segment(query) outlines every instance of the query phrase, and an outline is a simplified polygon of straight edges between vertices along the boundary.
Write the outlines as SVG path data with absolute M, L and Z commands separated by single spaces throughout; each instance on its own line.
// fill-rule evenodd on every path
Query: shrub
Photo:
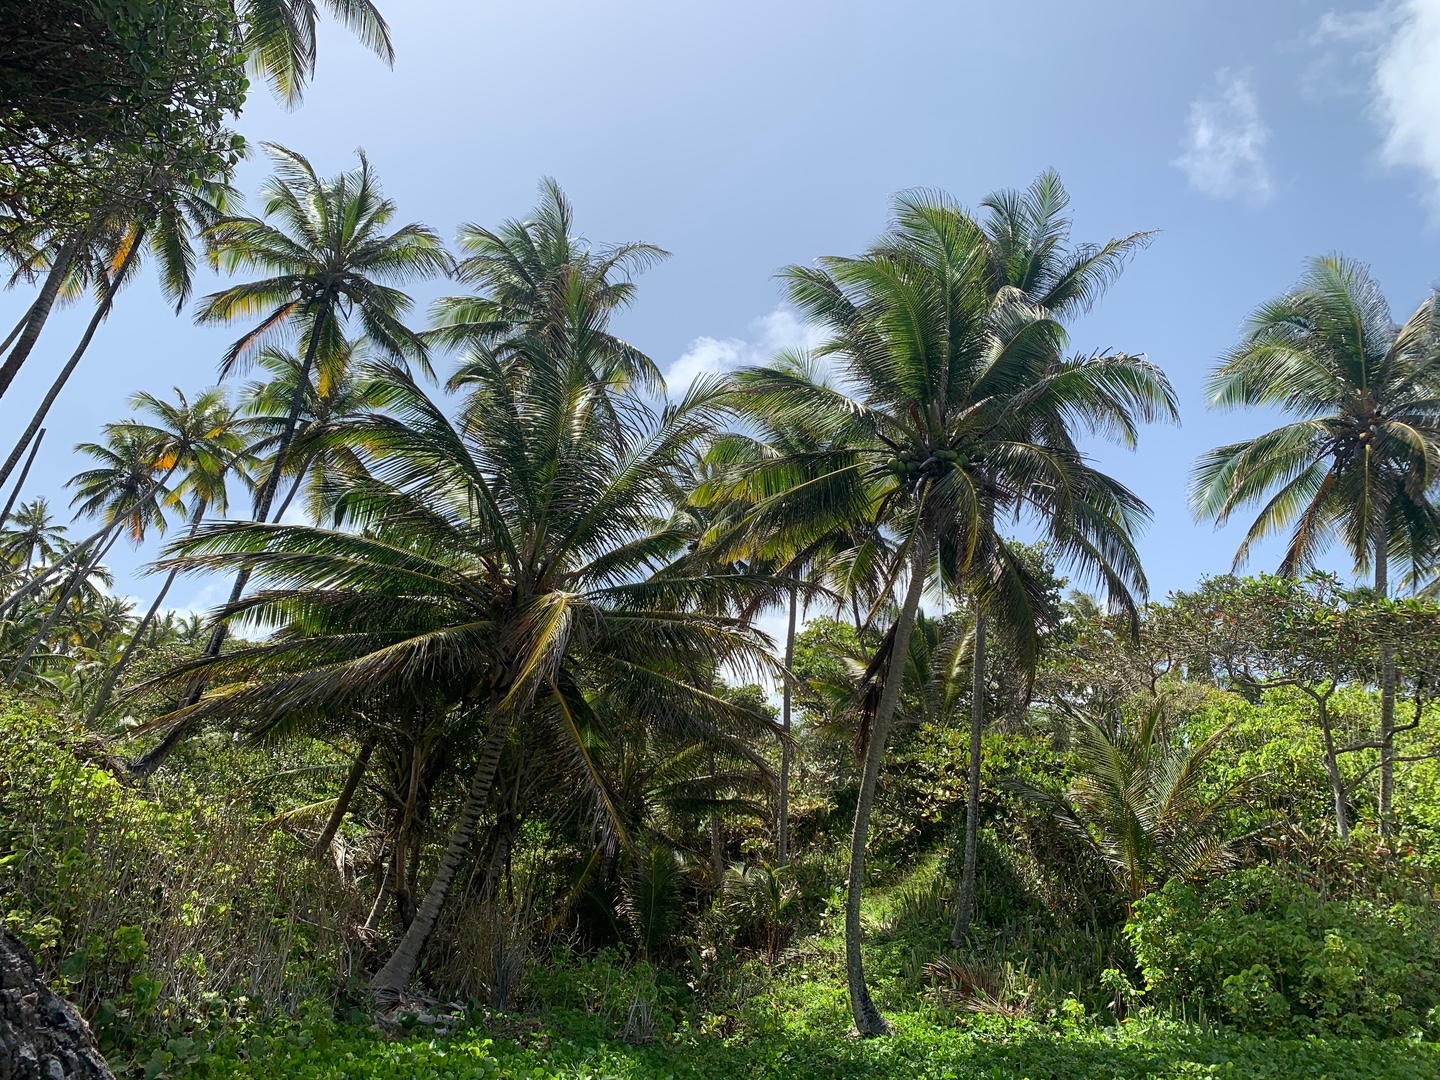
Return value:
M 1157 1004 L 1193 1004 L 1217 1012 L 1224 1021 L 1245 1031 L 1331 1032 L 1350 1036 L 1403 1034 L 1431 1024 L 1440 993 L 1440 915 L 1433 905 L 1328 899 L 1307 884 L 1268 866 L 1230 872 L 1200 887 L 1176 881 L 1137 902 L 1126 931 L 1148 985 L 1148 999 Z

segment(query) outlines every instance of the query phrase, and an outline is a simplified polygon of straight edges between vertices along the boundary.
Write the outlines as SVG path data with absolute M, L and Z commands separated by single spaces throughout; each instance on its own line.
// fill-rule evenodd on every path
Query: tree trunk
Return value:
M 430 888 L 398 945 L 386 963 L 369 982 L 370 989 L 378 994 L 397 994 L 405 989 L 414 977 L 423 952 L 440 914 L 460 865 L 466 857 L 480 818 L 486 808 L 509 729 L 509 715 L 500 714 L 493 717 L 461 814 Z
M 1316 697 L 1324 751 L 1324 766 L 1331 785 L 1335 808 L 1337 834 L 1342 844 L 1348 843 L 1349 826 L 1344 782 L 1340 772 L 1331 722 L 1328 707 L 1328 694 L 1324 697 Z
M 312 849 L 312 857 L 320 858 L 328 851 L 342 823 L 376 746 L 376 738 L 372 735 L 367 737 L 361 746 L 338 796 L 336 804 L 325 826 Z
M 777 865 L 786 866 L 789 860 L 789 781 L 793 749 L 791 743 L 793 685 L 791 670 L 793 664 L 797 617 L 798 587 L 792 571 L 784 660 L 785 671 L 782 692 L 782 738 L 780 744 L 780 761 L 777 826 Z
M 721 822 L 719 812 L 712 808 L 709 818 L 709 824 L 711 855 L 711 870 L 714 888 L 718 894 L 723 887 L 726 868 L 725 848 Z M 708 756 L 708 766 L 712 783 L 716 778 L 715 754 L 711 751 Z
M 30 449 L 19 477 L 3 509 L 0 513 L 0 528 L 4 527 L 9 518 L 30 471 L 44 436 L 46 429 L 40 428 L 30 445 Z
M 262 522 L 267 520 L 280 479 L 285 457 L 292 442 L 318 345 L 321 320 L 326 316 L 322 313 L 312 330 L 284 431 L 276 451 L 275 462 L 257 500 L 254 520 Z M 130 773 L 139 779 L 154 773 L 179 743 L 188 737 L 193 725 L 187 720 L 170 730 L 157 745 L 129 766 Z M 227 623 L 220 618 L 213 629 L 201 659 L 210 661 L 219 655 L 227 635 Z M 226 604 L 227 611 L 240 601 L 252 571 L 247 564 L 238 571 Z M 197 680 L 181 699 L 181 707 L 190 707 L 197 703 L 203 691 L 203 680 Z
M 857 1031 L 863 1038 L 887 1034 L 890 1028 L 870 997 L 865 982 L 862 952 L 861 903 L 864 880 L 869 823 L 884 757 L 888 732 L 899 697 L 909 643 L 929 569 L 930 535 L 922 522 L 913 540 L 911 576 L 897 623 L 883 688 L 870 731 L 852 831 L 845 911 L 846 976 L 851 1008 Z
M 0 366 L 0 398 L 4 395 L 34 346 L 43 326 L 47 320 L 74 255 L 80 243 L 73 239 L 63 243 L 57 254 L 55 262 L 47 273 L 39 294 L 29 310 L 24 326 L 13 349 Z
M 1386 644 L 1381 651 L 1382 674 L 1381 683 L 1380 753 L 1378 815 L 1381 835 L 1387 837 L 1391 835 L 1393 823 L 1394 757 L 1394 720 L 1396 696 L 1396 671 L 1393 648 Z M 1382 525 L 1376 537 L 1375 575 L 1374 588 L 1382 597 L 1388 595 L 1388 534 Z
M 94 723 L 102 713 L 119 679 L 131 660 L 139 644 L 152 622 L 178 575 L 178 568 L 170 571 L 147 612 L 136 628 L 117 662 L 109 670 L 87 717 L 87 723 Z M 195 535 L 205 510 L 205 504 L 200 502 L 192 514 L 188 538 Z
M 119 287 L 124 280 L 137 255 L 144 237 L 144 231 L 142 227 L 112 278 L 107 279 L 102 298 L 78 345 L 42 400 L 30 422 L 0 470 L 0 485 L 7 480 L 24 450 L 25 446 L 36 433 L 52 405 L 85 353 L 100 324 L 108 315 Z M 12 352 L 11 359 L 6 361 L 7 367 L 15 356 Z M 17 343 L 16 352 L 21 348 Z
M 961 944 L 968 935 L 975 904 L 975 894 L 981 771 L 982 736 L 986 686 L 986 626 L 984 618 L 977 609 L 975 614 L 973 671 L 968 780 L 962 877 L 957 905 L 956 919 L 950 937 L 951 946 Z

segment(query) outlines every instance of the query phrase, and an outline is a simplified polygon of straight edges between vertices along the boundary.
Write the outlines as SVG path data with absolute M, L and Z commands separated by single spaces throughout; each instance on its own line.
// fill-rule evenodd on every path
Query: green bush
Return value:
M 1148 986 L 1148 1000 L 1159 1005 L 1200 1007 L 1244 1031 L 1393 1035 L 1434 1027 L 1440 1016 L 1440 914 L 1433 905 L 1328 899 L 1307 884 L 1269 866 L 1230 872 L 1201 887 L 1175 881 L 1138 902 L 1126 929 Z

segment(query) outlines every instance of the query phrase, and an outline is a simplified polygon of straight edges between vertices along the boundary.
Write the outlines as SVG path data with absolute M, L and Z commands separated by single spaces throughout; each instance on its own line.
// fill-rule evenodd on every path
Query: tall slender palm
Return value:
M 182 476 L 164 502 L 186 514 L 190 523 L 189 535 L 194 535 L 205 515 L 213 510 L 223 516 L 228 508 L 228 483 L 233 478 L 245 479 L 250 450 L 244 423 L 228 404 L 224 392 L 217 388 L 204 391 L 192 401 L 176 387 L 174 401 L 165 401 L 143 392 L 132 397 L 131 404 L 146 419 L 126 424 L 134 432 L 154 442 L 157 468 L 177 468 Z M 171 569 L 143 618 L 135 627 L 121 655 L 109 667 L 89 711 L 90 721 L 102 714 L 117 683 L 149 629 L 176 578 L 178 571 Z
M 859 1033 L 872 1037 L 888 1029 L 866 988 L 861 950 L 860 908 L 869 820 L 901 681 L 891 658 L 905 655 L 932 566 L 972 596 L 980 614 L 1015 633 L 1017 655 L 1034 649 L 1033 614 L 1044 590 L 992 528 L 999 515 L 1028 513 L 1036 519 L 1059 556 L 1105 584 L 1113 603 L 1130 608 L 1146 584 L 1131 539 L 1147 510 L 1133 494 L 1089 465 L 1075 443 L 1076 428 L 1133 439 L 1139 420 L 1174 414 L 1174 395 L 1157 368 L 1125 354 L 1066 359 L 1064 329 L 1047 311 L 1014 294 L 994 304 L 987 280 L 989 250 L 980 226 L 944 196 L 917 191 L 896 198 L 892 227 L 858 258 L 823 258 L 819 267 L 784 270 L 792 304 L 832 335 L 818 350 L 839 360 L 851 393 L 820 385 L 785 370 L 754 369 L 738 377 L 757 407 L 829 425 L 841 450 L 832 454 L 832 467 L 758 505 L 757 518 L 792 521 L 811 514 L 819 529 L 848 518 L 869 519 L 896 533 L 902 543 L 892 573 L 907 580 L 899 613 L 868 673 L 881 687 L 873 708 L 851 843 L 846 910 L 846 965 L 852 1011 Z
M 233 286 L 205 298 L 196 318 L 201 322 L 226 322 L 259 314 L 261 320 L 232 345 L 222 360 L 222 375 L 249 359 L 270 335 L 288 330 L 298 332 L 304 357 L 295 382 L 295 394 L 274 448 L 271 467 L 256 494 L 254 518 L 268 520 L 303 406 L 317 356 L 336 354 L 344 347 L 348 323 L 357 321 L 373 346 L 385 354 L 428 363 L 424 342 L 401 321 L 412 301 L 394 286 L 448 270 L 449 259 L 434 231 L 416 222 L 387 233 L 396 211 L 394 202 L 385 198 L 362 151 L 356 170 L 322 181 L 304 156 L 273 144 L 266 144 L 277 170 L 262 188 L 264 218 L 226 217 L 208 230 L 213 264 L 229 272 L 257 268 L 271 275 Z M 187 731 L 179 726 L 132 767 L 141 775 L 154 771 Z M 204 653 L 209 658 L 219 655 L 227 625 L 218 621 Z M 249 573 L 243 564 L 238 569 L 228 602 L 233 605 L 243 594 Z
M 1279 531 L 1291 531 L 1278 571 L 1291 578 L 1304 572 L 1337 537 L 1359 570 L 1373 569 L 1375 591 L 1387 594 L 1392 558 L 1424 568 L 1440 546 L 1440 509 L 1432 495 L 1440 471 L 1440 335 L 1435 296 L 1423 301 L 1405 323 L 1397 327 L 1380 287 L 1363 264 L 1335 255 L 1312 259 L 1295 290 L 1256 309 L 1240 344 L 1228 352 L 1211 376 L 1208 389 L 1211 407 L 1275 406 L 1297 418 L 1259 437 L 1211 449 L 1195 465 L 1190 494 L 1194 514 L 1223 526 L 1237 510 L 1258 504 L 1261 508 L 1236 552 L 1235 566 L 1244 564 L 1254 544 Z M 1387 651 L 1382 674 L 1380 821 L 1388 832 L 1393 796 L 1395 673 L 1393 658 Z
M 160 463 L 159 444 L 151 432 L 138 431 L 123 425 L 107 425 L 105 443 L 84 443 L 77 446 L 77 451 L 96 460 L 99 464 L 74 476 L 69 483 L 77 490 L 72 502 L 80 514 L 101 519 L 105 523 L 92 540 L 81 543 L 84 549 L 61 588 L 53 609 L 6 676 L 6 686 L 13 684 L 69 608 L 72 601 L 98 571 L 106 553 L 126 533 L 134 544 L 140 543 L 151 528 L 163 533 L 166 522 L 160 503 L 167 495 L 165 484 L 175 470 Z
M 84 239 L 82 250 L 69 261 L 69 289 L 72 293 L 92 284 L 96 292 L 96 309 L 73 352 L 58 373 L 4 463 L 0 465 L 0 485 L 5 482 L 88 349 L 100 324 L 108 317 L 118 292 L 140 272 L 142 253 L 148 249 L 155 261 L 163 294 L 181 309 L 191 294 L 195 261 L 192 239 L 232 209 L 237 195 L 223 178 L 183 176 L 161 169 L 152 169 L 125 181 L 136 194 L 132 199 L 109 206 Z M 0 371 L 0 393 L 23 361 L 13 350 Z
M 994 304 L 1004 305 L 1017 298 L 1060 324 L 1091 309 L 1122 270 L 1129 257 L 1149 243 L 1153 234 L 1140 232 L 1099 245 L 1070 243 L 1069 195 L 1054 169 L 1045 171 L 1023 191 L 1008 188 L 990 194 L 981 203 L 987 212 L 982 224 L 987 253 L 987 284 Z M 983 733 L 988 684 L 986 613 L 982 605 L 974 604 L 976 617 L 970 634 L 973 658 L 965 830 L 961 879 L 950 942 L 958 945 L 967 936 L 975 904 Z M 1052 622 L 1056 613 L 1037 609 L 1028 617 L 1023 636 L 1033 639 L 1037 619 Z M 1013 549 L 1006 554 L 1007 562 L 1021 558 Z M 994 520 L 985 523 L 986 530 L 994 532 Z

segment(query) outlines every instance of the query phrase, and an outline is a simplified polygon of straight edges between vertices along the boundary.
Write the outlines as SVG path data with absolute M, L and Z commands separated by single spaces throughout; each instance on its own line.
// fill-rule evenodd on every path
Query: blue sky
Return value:
M 763 358 L 769 349 L 803 340 L 806 330 L 781 306 L 775 268 L 857 250 L 884 225 L 888 197 L 904 187 L 940 187 L 970 205 L 994 188 L 1023 186 L 1045 167 L 1057 167 L 1072 195 L 1077 239 L 1099 240 L 1145 228 L 1160 231 L 1097 310 L 1074 328 L 1075 349 L 1117 348 L 1147 354 L 1167 371 L 1182 398 L 1183 426 L 1146 430 L 1138 453 L 1098 445 L 1095 456 L 1151 504 L 1156 516 L 1141 549 L 1156 595 L 1228 568 L 1239 534 L 1192 523 L 1183 496 L 1190 463 L 1207 447 L 1263 430 L 1267 416 L 1205 412 L 1202 380 L 1254 306 L 1291 286 L 1307 257 L 1337 250 L 1370 263 L 1402 319 L 1440 278 L 1440 0 L 1340 6 L 1303 0 L 993 4 L 942 2 L 713 2 L 380 0 L 393 28 L 397 60 L 392 72 L 333 27 L 322 37 L 319 73 L 301 109 L 288 113 L 257 87 L 239 127 L 252 141 L 274 140 L 307 154 L 323 174 L 347 168 L 362 145 L 406 220 L 425 220 L 449 239 L 463 220 L 492 224 L 530 208 L 540 176 L 554 175 L 576 203 L 581 231 L 595 241 L 648 240 L 675 254 L 647 276 L 621 330 L 676 376 Z M 130 391 L 196 390 L 215 381 L 218 356 L 237 331 L 194 327 L 187 313 L 176 318 L 147 279 L 125 293 L 51 417 L 45 447 L 25 491 L 64 502 L 60 485 L 81 466 L 69 448 L 124 414 Z M 0 432 L 15 432 L 74 342 L 87 311 L 75 307 L 54 320 L 0 409 Z M 145 594 L 154 586 L 133 576 L 155 549 L 113 552 L 118 591 Z M 178 605 L 204 607 L 218 598 L 199 581 L 175 590 Z M 238 185 L 251 196 L 266 169 L 259 154 L 242 168 Z M 0 316 L 13 321 L 28 295 L 0 297 Z M 417 288 L 417 322 L 440 284 Z M 1272 545 L 1251 566 L 1268 570 L 1279 554 Z

